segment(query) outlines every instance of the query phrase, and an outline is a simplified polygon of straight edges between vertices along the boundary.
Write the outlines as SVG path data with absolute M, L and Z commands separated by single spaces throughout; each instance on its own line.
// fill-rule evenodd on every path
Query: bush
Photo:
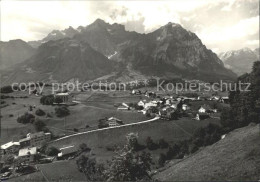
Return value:
M 51 147 L 47 147 L 45 151 L 45 154 L 49 156 L 57 156 L 57 155 L 60 151 L 56 148 L 52 146 Z
M 9 117 L 13 117 L 14 115 L 13 114 L 9 114 Z
M 55 113 L 57 117 L 64 117 L 69 115 L 70 113 L 69 109 L 65 106 L 59 106 L 61 107 L 56 107 L 55 109 Z
M 146 145 L 149 150 L 156 150 L 158 147 L 156 143 L 154 143 L 152 139 L 150 138 L 152 137 L 147 137 L 146 141 Z
M 12 86 L 8 85 L 10 86 L 5 86 L 0 89 L 0 92 L 3 93 L 12 93 L 13 91 Z
M 63 99 L 60 97 L 55 97 L 54 100 L 55 103 L 59 104 L 63 102 Z
M 49 113 L 47 113 L 46 117 L 51 118 L 52 118 L 52 115 Z
M 82 142 L 79 146 L 79 151 L 82 152 L 90 150 L 90 148 L 88 148 L 87 144 L 83 143 Z
M 26 112 L 25 114 L 17 118 L 17 122 L 20 123 L 24 124 L 28 123 L 32 123 L 35 117 L 35 116 L 31 114 Z
M 158 143 L 158 146 L 162 149 L 167 148 L 168 147 L 168 143 L 163 139 L 160 139 Z
M 42 96 L 40 100 L 40 103 L 44 105 L 53 105 L 54 100 L 54 96 L 52 95 L 48 95 L 46 96 Z
M 159 167 L 163 167 L 165 163 L 167 158 L 165 154 L 161 153 L 159 157 L 158 162 Z
M 170 159 L 168 160 L 176 158 L 180 151 L 180 147 L 176 144 L 172 145 L 174 146 L 169 147 L 169 148 L 166 154 L 167 159 Z
M 42 120 L 36 119 L 34 123 L 35 130 L 38 132 L 43 131 L 47 131 L 46 125 Z
M 42 116 L 46 114 L 42 109 L 37 109 L 35 112 L 36 115 L 38 116 Z

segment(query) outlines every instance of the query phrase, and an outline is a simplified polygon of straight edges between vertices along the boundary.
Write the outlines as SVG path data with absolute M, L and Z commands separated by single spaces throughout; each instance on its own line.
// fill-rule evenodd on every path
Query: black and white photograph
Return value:
M 0 0 L 0 173 L 0 181 L 25 182 L 50 182 L 119 181 L 151 181 L 172 182 L 201 181 L 205 182 L 218 181 L 260 181 L 260 70 L 259 47 L 259 0 L 88 0 Z

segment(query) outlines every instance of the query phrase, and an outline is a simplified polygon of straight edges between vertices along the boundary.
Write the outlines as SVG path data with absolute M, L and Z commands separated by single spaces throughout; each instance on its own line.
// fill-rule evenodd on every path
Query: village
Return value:
M 128 98 L 135 98 L 133 103 L 128 101 L 113 104 L 114 112 L 119 113 L 136 113 L 139 115 L 143 115 L 144 121 L 127 122 L 121 118 L 114 115 L 107 115 L 96 120 L 97 127 L 86 127 L 87 130 L 80 131 L 75 127 L 73 133 L 77 133 L 89 131 L 94 132 L 96 131 L 94 130 L 111 129 L 126 125 L 125 127 L 135 124 L 140 124 L 146 120 L 148 122 L 158 120 L 170 122 L 174 120 L 181 120 L 181 118 L 188 118 L 188 120 L 195 120 L 200 121 L 210 119 L 219 120 L 222 107 L 222 105 L 228 105 L 229 101 L 228 97 L 215 95 L 209 96 L 198 96 L 195 94 L 186 94 L 186 96 L 176 94 L 160 95 L 153 91 L 133 89 L 129 92 Z M 25 137 L 15 141 L 13 140 L 1 145 L 1 179 L 6 179 L 30 173 L 37 171 L 37 164 L 51 163 L 62 160 L 69 160 L 73 159 L 81 153 L 83 147 L 79 147 L 75 145 L 68 145 L 60 147 L 47 147 L 51 142 L 60 138 L 56 136 L 54 137 L 52 132 L 47 131 L 27 133 Z M 54 100 L 53 105 L 74 107 L 75 106 L 84 103 L 77 98 L 77 94 L 66 92 L 64 93 L 58 93 L 53 95 Z M 45 97 L 37 91 L 33 93 L 34 97 Z M 38 107 L 29 105 L 30 110 L 36 107 Z M 70 134 L 66 134 L 66 138 L 70 136 Z M 83 146 L 87 144 L 82 143 Z

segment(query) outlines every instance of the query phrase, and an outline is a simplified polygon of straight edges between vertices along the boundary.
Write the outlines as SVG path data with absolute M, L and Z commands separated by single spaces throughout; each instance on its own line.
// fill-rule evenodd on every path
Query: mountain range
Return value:
M 0 66 L 1 70 L 5 69 L 18 63 L 20 63 L 31 57 L 35 52 L 35 49 L 29 45 L 29 44 L 22 40 L 18 39 L 19 40 L 11 40 L 7 42 L 4 42 L 0 41 Z
M 226 68 L 230 69 L 238 75 L 242 75 L 242 74 L 251 72 L 252 66 L 255 61 L 259 60 L 259 48 L 252 50 L 248 48 L 242 48 L 244 49 L 230 51 L 226 52 L 223 52 L 218 55 L 221 60 L 223 61 Z
M 223 63 L 214 52 L 206 48 L 197 35 L 185 29 L 180 24 L 169 23 L 150 33 L 146 34 L 142 34 L 135 32 L 126 31 L 124 26 L 116 23 L 112 24 L 107 23 L 98 18 L 95 22 L 85 27 L 80 26 L 76 30 L 71 27 L 62 31 L 54 30 L 41 40 L 28 42 L 28 46 L 33 47 L 34 53 L 28 56 L 26 60 L 13 66 L 2 74 L 4 83 L 9 83 L 15 81 L 60 81 L 64 82 L 74 78 L 83 81 L 99 79 L 115 80 L 120 81 L 128 81 L 140 78 L 145 78 L 158 77 L 167 79 L 180 78 L 205 80 L 210 81 L 222 79 L 233 80 L 236 76 L 232 71 L 224 67 Z

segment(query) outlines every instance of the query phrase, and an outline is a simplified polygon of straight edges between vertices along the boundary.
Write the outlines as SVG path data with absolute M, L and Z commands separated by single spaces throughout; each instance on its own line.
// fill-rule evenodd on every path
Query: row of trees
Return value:
M 45 95 L 40 98 L 40 103 L 44 105 L 53 105 L 53 103 L 55 103 L 59 104 L 63 102 L 62 98 L 60 97 L 54 97 L 54 95 Z
M 243 75 L 238 78 L 237 82 L 250 83 L 249 91 L 242 91 L 240 90 L 230 91 L 229 95 L 230 101 L 230 109 L 225 110 L 222 112 L 221 119 L 221 123 L 223 127 L 224 127 L 226 131 L 230 131 L 236 128 L 243 127 L 247 125 L 251 122 L 258 123 L 260 122 L 260 62 L 258 61 L 254 63 L 253 68 L 251 73 Z

